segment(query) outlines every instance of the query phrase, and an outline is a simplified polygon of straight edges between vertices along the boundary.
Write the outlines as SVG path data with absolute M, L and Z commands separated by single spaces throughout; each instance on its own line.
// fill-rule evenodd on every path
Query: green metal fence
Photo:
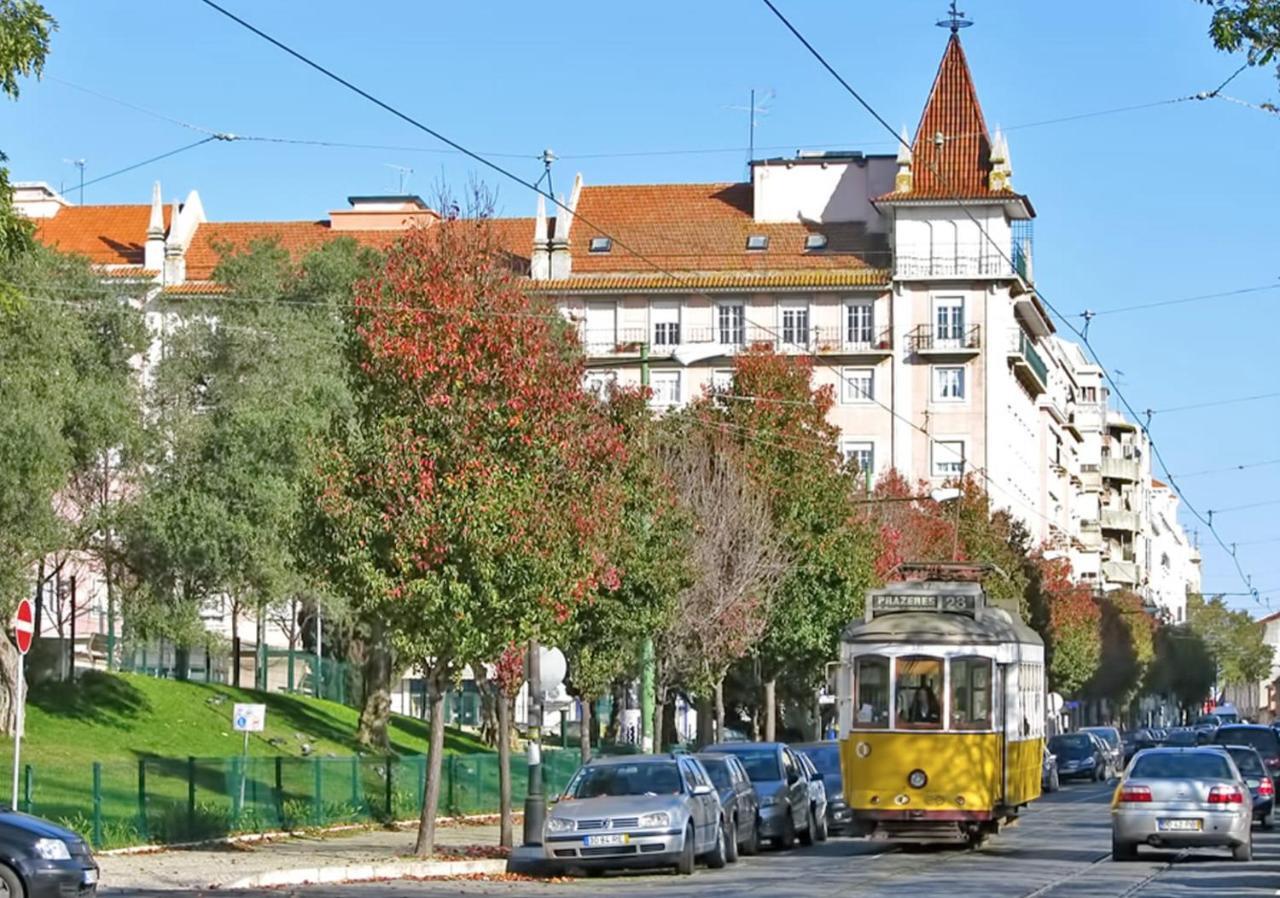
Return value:
M 58 821 L 85 836 L 97 849 L 146 844 L 175 844 L 236 834 L 325 826 L 346 823 L 377 823 L 419 816 L 426 776 L 426 756 L 354 756 L 347 757 L 145 758 L 133 763 L 95 763 L 80 776 L 59 775 L 41 778 L 39 765 L 27 765 L 21 783 L 20 810 Z M 439 813 L 444 815 L 493 814 L 499 810 L 499 769 L 497 753 L 449 754 L 443 758 Z M 579 763 L 578 751 L 548 749 L 543 753 L 544 778 L 549 795 L 562 790 Z M 511 760 L 513 804 L 518 810 L 528 787 L 525 755 L 514 752 Z

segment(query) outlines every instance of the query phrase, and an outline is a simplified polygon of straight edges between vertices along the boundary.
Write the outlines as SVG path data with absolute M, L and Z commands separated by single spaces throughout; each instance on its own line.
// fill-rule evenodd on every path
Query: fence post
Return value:
M 23 809 L 25 813 L 31 814 L 33 806 L 33 789 L 34 769 L 31 764 L 25 764 L 24 769 L 23 792 Z
M 275 802 L 279 828 L 285 828 L 284 809 L 283 766 L 283 756 L 277 755 L 274 760 L 274 780 Z
M 360 755 L 357 754 L 352 756 L 351 763 L 351 792 L 352 806 L 354 810 L 360 810 L 363 806 L 363 792 L 361 780 L 360 759 Z
M 144 842 L 149 841 L 146 799 L 146 759 L 139 759 L 138 764 L 137 791 L 139 822 L 139 832 Z
M 313 761 L 314 788 L 313 789 L 315 824 L 322 825 L 324 821 L 323 804 L 323 775 L 321 763 L 321 759 L 317 757 Z
M 92 767 L 92 781 L 93 785 L 92 804 L 92 842 L 95 849 L 101 848 L 102 841 L 101 762 L 94 761 Z
M 287 690 L 291 695 L 295 690 L 295 650 L 291 642 L 288 650 L 287 661 Z
M 447 806 L 451 815 L 458 816 L 456 797 L 457 770 L 456 766 L 457 758 L 457 754 L 450 754 L 447 758 L 447 764 L 442 766 L 447 768 L 449 777 L 448 800 Z
M 388 755 L 386 759 L 385 768 L 385 797 L 386 817 L 388 822 L 394 821 L 393 767 L 395 759 L 394 755 Z
M 187 832 L 188 838 L 194 838 L 195 830 L 196 802 L 196 757 L 188 756 L 187 770 L 188 788 L 187 802 L 188 806 L 187 818 L 188 822 L 188 828 Z
M 241 768 L 242 760 L 241 756 L 237 755 L 229 758 L 231 769 L 232 797 L 232 815 L 233 825 L 238 823 L 241 815 L 243 795 L 239 787 L 242 780 L 243 772 Z

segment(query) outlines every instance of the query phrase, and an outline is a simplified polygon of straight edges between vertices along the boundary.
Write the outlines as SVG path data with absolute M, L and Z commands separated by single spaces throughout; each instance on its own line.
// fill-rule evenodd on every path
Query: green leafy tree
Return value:
M 1245 51 L 1248 64 L 1254 66 L 1265 66 L 1275 61 L 1280 50 L 1280 3 L 1275 0 L 1199 0 L 1213 9 L 1209 33 L 1215 47 L 1222 51 L 1232 53 Z
M 1264 628 L 1251 618 L 1247 612 L 1228 608 L 1221 596 L 1206 600 L 1202 595 L 1191 594 L 1187 601 L 1187 620 L 1191 630 L 1202 639 L 1217 668 L 1217 682 L 1219 686 L 1240 685 L 1259 682 L 1269 676 L 1273 659 L 1273 649 L 1263 640 Z
M 1138 692 L 1155 657 L 1155 636 L 1158 624 L 1147 611 L 1140 596 L 1128 590 L 1121 590 L 1107 594 L 1098 600 L 1101 611 L 1101 653 L 1098 668 L 1085 689 L 1090 696 L 1109 700 L 1124 713 Z
M 1215 676 L 1215 662 L 1203 638 L 1187 625 L 1161 627 L 1156 633 L 1155 658 L 1148 675 L 1147 685 L 1152 692 L 1170 695 L 1176 702 L 1184 719 L 1197 710 L 1212 692 Z
M 41 5 L 33 0 L 0 0 L 0 92 L 14 100 L 20 93 L 20 78 L 40 75 L 43 71 L 52 32 L 56 29 L 56 22 Z M 16 213 L 12 205 L 12 192 L 8 178 L 8 169 L 4 167 L 5 155 L 0 151 L 0 260 L 8 261 L 31 248 L 33 231 L 29 221 Z
M 1028 558 L 1029 578 L 1028 593 L 1032 624 L 1045 640 L 1050 686 L 1065 697 L 1077 697 L 1097 673 L 1102 657 L 1102 611 L 1091 589 L 1087 586 L 1073 581 L 1070 562 L 1065 558 L 1046 558 L 1044 552 L 1036 552 Z

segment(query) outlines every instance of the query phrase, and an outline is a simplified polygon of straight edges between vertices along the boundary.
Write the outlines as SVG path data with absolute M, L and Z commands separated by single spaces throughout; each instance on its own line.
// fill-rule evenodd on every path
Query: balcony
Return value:
M 1032 396 L 1038 396 L 1047 390 L 1049 379 L 1048 367 L 1035 348 L 1032 340 L 1019 328 L 1013 336 L 1013 343 L 1009 351 L 1009 358 L 1015 375 Z
M 1124 531 L 1136 533 L 1139 529 L 1139 521 L 1137 513 L 1123 510 L 1102 509 L 1100 516 L 1102 529 Z
M 814 327 L 805 329 L 747 326 L 726 329 L 705 326 L 680 328 L 678 343 L 650 344 L 649 351 L 652 357 L 673 356 L 679 347 L 697 347 L 707 351 L 698 354 L 705 356 L 730 355 L 747 348 L 766 347 L 780 353 L 809 353 L 826 356 L 858 356 L 872 358 L 888 357 L 893 351 L 891 330 L 887 327 L 873 333 L 870 340 L 853 340 L 842 326 Z M 579 331 L 585 354 L 589 357 L 639 357 L 642 345 L 653 338 L 645 328 Z
M 1101 472 L 1098 465 L 1085 464 L 1081 464 L 1080 469 L 1080 479 L 1082 487 L 1085 491 L 1094 492 L 1101 490 L 1102 482 Z
M 1086 549 L 1097 550 L 1102 547 L 1102 539 L 1100 523 L 1095 520 L 1081 520 L 1079 524 L 1078 542 Z
M 1136 459 L 1132 459 L 1104 456 L 1101 460 L 1101 474 L 1105 478 L 1131 483 L 1137 482 L 1139 478 L 1139 467 Z
M 954 252 L 938 253 L 914 252 L 909 247 L 895 255 L 895 278 L 906 279 L 936 278 L 941 279 L 965 279 L 978 277 L 1009 278 L 1014 277 L 1014 271 L 1008 260 L 995 250 L 990 244 L 980 246 L 956 248 Z
M 981 350 L 980 325 L 970 326 L 962 332 L 950 329 L 939 331 L 931 325 L 919 325 L 907 335 L 908 349 L 915 354 L 927 356 L 933 355 L 976 356 Z
M 1102 565 L 1102 574 L 1105 581 L 1132 586 L 1137 586 L 1140 582 L 1140 568 L 1135 562 L 1121 561 L 1104 561 Z

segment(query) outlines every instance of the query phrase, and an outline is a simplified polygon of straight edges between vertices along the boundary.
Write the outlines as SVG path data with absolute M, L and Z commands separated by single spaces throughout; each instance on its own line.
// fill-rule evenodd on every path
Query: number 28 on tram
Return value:
M 842 635 L 837 687 L 844 793 L 859 831 L 873 837 L 915 842 L 984 840 L 1040 794 L 1045 718 L 1044 644 L 1036 632 L 1001 608 L 987 607 L 980 584 L 973 582 L 920 581 L 899 583 L 868 592 L 865 620 L 849 625 Z

